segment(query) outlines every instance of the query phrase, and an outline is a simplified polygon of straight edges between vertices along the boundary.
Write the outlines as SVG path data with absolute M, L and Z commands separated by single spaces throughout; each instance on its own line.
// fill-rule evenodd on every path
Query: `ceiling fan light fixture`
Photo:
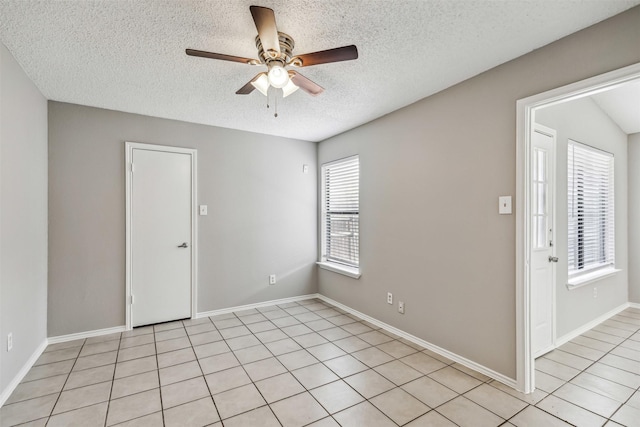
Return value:
M 293 82 L 290 78 L 288 82 L 282 89 L 283 91 L 283 98 L 285 98 L 293 93 L 299 89 L 299 87 L 293 83 Z
M 279 62 L 277 62 L 270 66 L 268 73 L 268 80 L 271 85 L 276 88 L 281 88 L 285 87 L 290 80 L 288 72 L 284 68 Z
M 266 73 L 262 73 L 258 78 L 251 82 L 252 85 L 265 96 L 268 96 L 268 89 L 270 85 L 270 83 Z

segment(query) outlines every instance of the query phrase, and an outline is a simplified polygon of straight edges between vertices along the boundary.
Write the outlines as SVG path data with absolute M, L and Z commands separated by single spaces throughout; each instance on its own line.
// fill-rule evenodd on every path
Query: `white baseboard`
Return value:
M 2 392 L 0 395 L 0 407 L 2 407 L 6 401 L 27 374 L 33 365 L 38 359 L 44 351 L 48 344 L 48 340 L 44 339 L 42 343 L 38 347 L 27 361 L 13 379 Z
M 629 307 L 637 309 L 640 309 L 640 303 L 631 303 L 630 301 L 629 306 Z
M 318 298 L 331 304 L 364 320 L 425 348 L 443 356 L 451 360 L 489 377 L 515 389 L 517 388 L 517 384 L 516 380 L 508 377 L 498 372 L 430 343 L 387 324 L 322 295 L 318 294 Z
M 127 331 L 125 326 L 118 326 L 114 327 L 102 329 L 83 332 L 71 334 L 52 337 L 48 337 L 48 344 L 51 344 L 76 340 L 78 339 L 89 338 L 114 333 L 123 332 Z
M 621 312 L 627 308 L 634 305 L 627 302 L 612 310 L 604 314 L 582 326 L 562 336 L 563 337 L 556 338 L 555 343 L 556 348 L 572 340 L 595 327 L 596 326 Z
M 237 311 L 259 308 L 274 305 L 282 304 L 316 298 L 321 298 L 320 294 L 314 293 L 316 294 L 311 294 L 274 300 L 251 304 L 215 310 L 204 312 L 200 312 L 196 314 L 196 318 L 200 318 L 226 314 Z

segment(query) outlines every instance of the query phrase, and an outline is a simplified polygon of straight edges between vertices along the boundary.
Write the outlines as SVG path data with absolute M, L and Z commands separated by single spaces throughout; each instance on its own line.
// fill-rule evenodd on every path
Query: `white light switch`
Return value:
M 499 199 L 499 214 L 512 214 L 512 197 L 510 196 L 500 196 Z
M 199 208 L 199 212 L 201 216 L 206 216 L 207 214 L 207 205 L 200 205 Z
M 309 166 L 306 164 L 304 164 L 303 167 L 303 173 L 306 174 L 307 174 L 309 170 Z

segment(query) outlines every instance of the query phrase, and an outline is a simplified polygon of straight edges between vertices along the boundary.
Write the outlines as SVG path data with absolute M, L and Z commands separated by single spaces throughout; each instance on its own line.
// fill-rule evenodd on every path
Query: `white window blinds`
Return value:
M 349 158 L 323 165 L 323 217 L 323 261 L 338 263 L 357 268 L 359 267 L 359 159 L 357 155 Z
M 614 155 L 571 140 L 568 143 L 568 268 L 569 278 L 599 269 L 614 266 L 615 262 L 614 187 Z

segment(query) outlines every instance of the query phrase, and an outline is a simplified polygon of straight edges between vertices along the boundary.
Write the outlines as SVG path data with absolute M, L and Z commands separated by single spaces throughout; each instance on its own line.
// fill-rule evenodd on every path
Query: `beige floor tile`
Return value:
M 27 382 L 65 374 L 69 374 L 76 360 L 70 359 L 72 360 L 68 360 L 41 365 L 32 367 L 29 371 L 24 377 L 23 382 Z
M 158 354 L 164 353 L 186 348 L 190 348 L 192 344 L 188 337 L 181 337 L 180 338 L 172 339 L 161 341 L 156 343 L 156 350 Z
M 320 363 L 312 365 L 293 371 L 292 373 L 298 380 L 301 384 L 309 390 L 339 379 L 335 374 L 324 365 Z
M 543 356 L 543 359 L 548 359 L 579 370 L 584 370 L 593 363 L 593 361 L 579 356 L 577 356 L 557 349 L 550 352 Z M 535 363 L 538 363 L 539 358 Z
M 279 375 L 256 382 L 255 384 L 266 401 L 270 404 L 274 402 L 300 393 L 305 391 L 304 387 L 289 373 L 285 373 L 280 375 Z
M 401 358 L 400 361 L 404 363 L 418 371 L 426 375 L 443 368 L 447 366 L 443 363 L 423 353 L 417 353 Z
M 635 426 L 639 425 L 640 415 L 640 409 L 638 409 L 628 405 L 624 405 L 612 416 L 612 420 L 622 425 L 627 426 Z
M 239 365 L 238 360 L 232 352 L 231 352 L 221 354 L 205 358 L 199 360 L 200 366 L 202 370 L 205 375 L 220 371 L 234 367 Z
M 263 343 L 268 343 L 285 339 L 289 338 L 285 333 L 278 329 L 269 330 L 262 332 L 256 333 L 255 336 Z
M 394 427 L 397 425 L 387 417 L 370 403 L 366 401 L 333 415 L 336 420 L 343 427 L 360 427 L 364 426 L 371 427 Z
M 467 392 L 464 396 L 475 403 L 505 419 L 509 419 L 528 405 L 526 403 L 499 390 L 487 384 L 484 384 Z
M 252 347 L 236 350 L 234 350 L 234 354 L 241 364 L 246 364 L 265 359 L 272 357 L 274 355 L 263 345 L 257 345 Z
M 557 349 L 592 361 L 596 361 L 602 357 L 607 352 L 598 350 L 580 345 L 573 342 L 568 342 Z
M 155 332 L 155 341 L 158 342 L 171 339 L 174 339 L 187 336 L 186 331 L 183 327 L 159 332 Z
M 137 393 L 154 389 L 159 387 L 158 376 L 157 371 L 152 371 L 143 373 L 128 377 L 118 379 L 113 382 L 113 386 L 111 394 L 111 399 L 115 399 Z
M 293 337 L 306 334 L 311 333 L 314 331 L 302 324 L 298 324 L 296 325 L 288 326 L 281 329 L 282 331 L 290 337 Z
M 213 395 L 238 387 L 251 383 L 251 380 L 246 373 L 243 368 L 238 366 L 236 367 L 210 374 L 205 377 L 207 384 L 212 395 Z
M 394 358 L 390 355 L 386 353 L 378 348 L 374 347 L 369 347 L 369 348 L 352 353 L 352 356 L 369 367 L 373 367 L 392 361 Z
M 308 427 L 340 427 L 340 425 L 331 417 L 327 417 L 308 425 Z
M 340 348 L 346 352 L 350 353 L 361 350 L 370 346 L 368 343 L 355 336 L 351 336 L 346 338 L 334 341 L 333 343 Z
M 306 392 L 277 402 L 271 405 L 271 408 L 281 423 L 283 427 L 301 427 L 323 418 L 329 415 L 308 392 Z
M 298 320 L 291 316 L 287 314 L 287 315 L 282 317 L 276 318 L 271 318 L 271 320 L 274 324 L 280 328 L 288 327 L 289 326 L 301 324 Z
M 422 376 L 422 374 L 409 366 L 397 360 L 372 368 L 395 384 L 399 386 L 416 379 Z
M 444 404 L 435 410 L 461 427 L 494 427 L 499 425 L 505 421 L 491 412 L 462 396 L 460 396 Z
M 318 331 L 318 334 L 330 341 L 334 341 L 346 338 L 353 335 L 340 327 L 333 327 L 324 330 Z
M 156 354 L 156 344 L 147 344 L 138 346 L 125 349 L 118 351 L 117 362 L 122 362 L 135 359 L 151 356 Z
M 393 383 L 385 378 L 374 370 L 371 369 L 346 378 L 343 380 L 363 396 L 368 399 L 385 392 L 395 387 Z
M 267 320 L 263 315 L 259 313 L 254 313 L 256 314 L 252 314 L 240 317 L 240 320 L 246 325 L 261 322 Z
M 242 325 L 241 326 L 237 326 L 225 329 L 220 329 L 219 331 L 223 338 L 226 340 L 234 338 L 251 334 L 251 332 L 246 326 Z
M 303 323 L 311 322 L 313 321 L 322 320 L 322 318 L 316 314 L 311 312 L 307 313 L 304 313 L 297 315 L 294 316 L 297 320 Z
M 244 386 L 243 386 L 214 395 L 214 401 L 219 412 L 220 416 L 223 420 L 262 406 L 267 404 L 253 384 L 249 384 Z
M 36 366 L 58 362 L 66 360 L 75 359 L 80 352 L 81 348 L 79 347 L 73 347 L 54 351 L 44 352 L 37 360 L 33 365 Z
M 328 318 L 328 322 L 329 321 L 335 325 L 340 326 L 347 324 L 356 322 L 356 320 L 348 316 L 344 315 L 340 315 L 334 317 Z
M 566 383 L 566 381 L 560 379 L 552 376 L 540 371 L 536 370 L 535 373 L 535 387 L 547 393 L 551 393 Z
M 626 403 L 628 405 L 633 407 L 637 409 L 640 409 L 640 391 L 636 391 L 632 396 Z
M 361 322 L 356 322 L 354 323 L 347 324 L 341 327 L 349 333 L 355 335 L 363 334 L 371 331 L 374 330 L 370 327 L 365 325 Z
M 152 325 L 148 325 L 150 326 L 137 327 L 129 331 L 122 332 L 121 334 L 121 338 L 127 338 L 132 337 L 149 334 L 153 334 L 154 330 Z
M 628 339 L 629 340 L 627 340 L 620 344 L 620 347 L 628 348 L 636 351 L 640 351 L 640 341 L 636 341 Z
M 104 402 L 99 404 L 90 406 L 56 415 L 52 416 L 48 421 L 47 426 L 52 427 L 67 427 L 71 426 L 94 427 L 103 427 L 105 424 L 108 402 Z
M 618 345 L 626 339 L 624 338 L 600 332 L 596 330 L 591 330 L 584 333 L 582 336 L 605 342 L 611 344 Z
M 535 359 L 535 369 L 550 375 L 566 381 L 570 380 L 581 372 L 580 370 L 571 367 L 557 362 L 552 360 L 543 358 Z
M 204 318 L 186 319 L 182 320 L 183 325 L 184 327 L 202 324 L 212 324 L 212 321 L 207 317 L 202 317 Z
M 316 314 L 323 318 L 327 319 L 342 315 L 341 314 L 341 313 L 336 310 L 332 308 L 326 308 L 319 310 L 315 311 L 315 315 Z
M 52 414 L 57 414 L 107 401 L 109 400 L 112 385 L 111 382 L 105 382 L 88 386 L 62 392 L 56 404 Z
M 341 356 L 346 354 L 345 352 L 332 343 L 328 343 L 317 346 L 308 348 L 307 351 L 313 355 L 317 360 L 324 361 Z
M 336 374 L 342 378 L 370 369 L 367 366 L 352 356 L 350 355 L 345 355 L 340 357 L 329 360 L 323 363 Z
M 308 334 L 300 335 L 293 338 L 298 344 L 304 348 L 312 347 L 323 344 L 328 342 L 327 340 L 317 333 L 315 332 Z
M 281 427 L 281 425 L 271 410 L 267 405 L 262 407 L 258 408 L 230 418 L 226 419 L 224 423 L 225 427 L 254 427 L 258 426 L 263 427 Z
M 156 358 L 155 356 L 151 356 L 143 358 L 115 364 L 115 379 L 122 378 L 128 376 L 150 371 L 158 369 Z
M 72 371 L 77 371 L 116 363 L 116 360 L 118 352 L 114 351 L 112 352 L 102 353 L 94 355 L 84 357 L 80 357 L 77 359 Z
M 591 329 L 595 331 L 614 336 L 623 338 L 627 338 L 631 336 L 634 332 L 614 327 L 607 326 L 603 324 L 601 324 Z
M 571 383 L 586 389 L 622 403 L 626 402 L 629 397 L 633 394 L 634 390 L 630 388 L 591 374 L 586 372 L 579 375 L 572 380 Z
M 509 420 L 515 427 L 537 427 L 541 426 L 548 427 L 568 427 L 571 425 L 533 406 L 529 406 Z
M 317 320 L 305 323 L 305 325 L 314 331 L 318 332 L 321 331 L 333 328 L 335 327 L 335 324 L 334 324 L 330 322 L 326 319 L 319 319 L 321 320 Z
M 209 316 L 209 319 L 213 322 L 215 323 L 216 321 L 228 319 L 237 319 L 237 317 L 232 313 L 223 313 L 225 314 L 220 314 L 212 316 Z
M 120 342 L 120 349 L 123 349 L 141 345 L 153 343 L 154 341 L 154 334 L 146 334 L 138 336 L 126 338 L 122 338 Z
M 186 363 L 165 368 L 159 369 L 160 384 L 163 386 L 171 384 L 189 379 L 198 377 L 203 375 L 198 362 L 196 361 L 192 361 Z
M 81 357 L 86 356 L 118 350 L 120 345 L 120 341 L 116 340 L 92 344 L 85 344 L 82 349 L 79 355 Z
M 605 326 L 624 330 L 629 331 L 633 333 L 637 332 L 639 328 L 638 324 L 633 324 L 619 321 L 614 318 L 611 318 L 601 323 L 601 325 Z
M 616 344 L 613 344 L 581 335 L 571 340 L 571 342 L 580 345 L 593 349 L 605 352 L 609 351 L 616 347 Z
M 254 382 L 284 373 L 286 370 L 284 367 L 276 358 L 272 357 L 272 358 L 262 360 L 244 365 L 243 366 L 249 376 Z
M 594 413 L 552 395 L 550 395 L 536 405 L 539 408 L 574 425 L 582 427 L 601 427 L 606 421 L 606 419 Z
M 378 331 L 372 331 L 364 333 L 357 336 L 372 346 L 375 346 L 388 342 L 395 340 L 393 338 Z M 344 325 L 347 326 L 349 325 Z
M 518 391 L 497 381 L 492 381 L 487 384 L 498 389 L 531 405 L 534 405 L 540 401 L 549 394 L 539 389 L 535 389 L 533 393 L 525 394 Z
M 243 336 L 234 338 L 226 340 L 227 345 L 229 346 L 231 350 L 238 350 L 258 345 L 262 343 L 253 335 L 247 335 Z
M 153 326 L 154 330 L 155 333 L 177 329 L 182 329 L 184 326 L 183 322 L 179 320 L 177 321 L 167 322 L 159 324 L 157 324 Z
M 283 310 L 282 310 L 278 308 L 278 309 L 263 313 L 263 315 L 267 318 L 271 320 L 282 318 L 292 317 L 291 316 Z
M 225 341 L 219 341 L 193 347 L 197 358 L 200 359 L 229 352 L 232 351 L 231 350 Z
M 235 317 L 221 320 L 214 320 L 213 322 L 217 329 L 221 330 L 226 329 L 228 329 L 236 327 L 243 326 L 243 324 L 239 319 L 234 316 Z
M 201 345 L 213 342 L 220 341 L 223 339 L 221 335 L 218 331 L 213 331 L 191 336 L 188 338 L 193 346 Z
M 421 377 L 402 386 L 401 388 L 409 393 L 433 409 L 458 396 L 458 393 L 457 393 L 434 380 L 428 377 Z
M 5 426 L 11 426 L 35 420 L 49 416 L 58 398 L 58 394 L 53 394 L 12 404 L 6 404 L 0 408 L 0 425 Z
M 57 343 L 51 344 L 48 345 L 44 351 L 44 352 L 48 352 L 71 348 L 82 347 L 85 341 L 85 339 L 77 339 L 79 340 L 75 340 Z
M 314 357 L 306 350 L 301 350 L 281 355 L 276 358 L 290 371 L 314 364 L 319 361 Z
M 277 328 L 271 321 L 267 320 L 264 321 L 250 324 L 246 325 L 249 330 L 253 333 L 256 334 L 261 332 L 265 332 L 265 331 L 277 329 Z
M 189 335 L 190 336 L 207 332 L 216 331 L 216 329 L 212 322 L 208 322 L 210 323 L 203 323 L 194 325 L 186 326 L 185 328 L 188 336 Z
M 184 381 L 161 387 L 162 405 L 164 409 L 170 408 L 182 404 L 203 398 L 210 395 L 205 381 L 203 377 L 199 377 Z
M 491 378 L 472 369 L 466 366 L 459 363 L 454 363 L 450 365 L 450 366 L 477 379 L 482 382 L 486 382 L 491 381 Z
M 400 388 L 395 388 L 389 391 L 370 399 L 370 402 L 386 415 L 399 425 L 403 425 L 415 419 L 429 411 L 429 407 L 405 391 Z
M 406 427 L 456 427 L 456 424 L 447 419 L 436 411 L 433 410 L 413 421 L 406 425 Z
M 296 304 L 295 306 L 289 307 L 285 307 L 281 306 L 287 313 L 293 316 L 305 313 L 307 313 L 310 311 L 305 308 Z
M 219 420 L 218 413 L 211 397 L 207 397 L 202 399 L 191 402 L 168 409 L 164 410 L 164 421 L 165 427 L 199 427 L 211 424 Z
M 341 411 L 349 407 L 364 401 L 364 398 L 346 383 L 343 381 L 336 381 L 314 389 L 310 392 L 323 407 L 326 410 L 331 414 Z
M 118 332 L 114 333 L 102 335 L 101 335 L 89 338 L 86 339 L 85 344 L 85 345 L 114 340 L 120 340 L 122 335 L 122 333 Z
M 454 363 L 452 360 L 433 351 L 426 349 L 422 349 L 421 352 L 434 358 L 447 365 L 450 365 Z M 413 343 L 408 343 L 405 339 L 404 343 L 411 346 L 412 344 Z M 414 344 L 413 347 L 416 348 L 420 346 Z
M 637 362 L 640 361 L 640 351 L 637 351 L 629 348 L 623 347 L 622 348 L 622 344 L 618 347 L 611 351 L 610 354 L 615 355 L 632 360 Z
M 183 349 L 173 351 L 165 353 L 159 354 L 157 356 L 158 367 L 163 368 L 192 361 L 196 360 L 195 354 L 192 348 L 188 347 Z
M 152 390 L 113 400 L 110 402 L 107 417 L 107 426 L 113 425 L 157 412 L 161 410 L 160 396 L 159 389 Z
M 10 404 L 25 400 L 43 396 L 55 393 L 59 393 L 62 389 L 68 376 L 65 374 L 33 381 L 20 383 L 15 389 L 6 401 L 6 404 Z
M 621 405 L 621 403 L 614 400 L 577 386 L 570 383 L 567 383 L 552 394 L 555 396 L 596 413 L 604 417 L 609 418 Z
M 377 348 L 395 358 L 401 358 L 413 354 L 417 352 L 417 350 L 397 340 L 393 340 L 379 345 L 378 344 Z
M 625 386 L 632 388 L 636 388 L 640 387 L 640 376 L 614 367 L 597 362 L 586 370 L 587 372 Z

